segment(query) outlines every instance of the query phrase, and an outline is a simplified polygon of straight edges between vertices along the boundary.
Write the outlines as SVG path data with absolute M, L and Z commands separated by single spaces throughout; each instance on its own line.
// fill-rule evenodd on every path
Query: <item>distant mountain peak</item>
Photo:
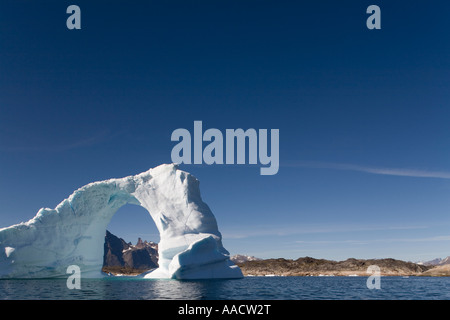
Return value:
M 262 260 L 262 259 L 254 257 L 255 256 L 251 256 L 245 255 L 237 254 L 230 257 L 230 260 L 236 264 L 239 263 L 243 263 L 249 261 L 255 261 Z
M 128 243 L 114 235 L 107 230 L 106 232 L 104 248 L 104 260 L 103 267 L 105 270 L 109 268 L 123 268 L 132 271 L 143 271 L 152 269 L 158 267 L 158 246 L 156 243 L 144 241 L 139 237 L 136 245 L 134 245 L 130 242 Z
M 447 256 L 447 257 L 441 260 L 440 265 L 449 264 L 450 264 L 450 256 Z
M 427 266 L 437 266 L 446 265 L 450 264 L 450 256 L 445 257 L 447 258 L 443 258 L 445 259 L 437 258 L 432 260 L 426 261 L 422 261 L 417 264 L 419 264 Z

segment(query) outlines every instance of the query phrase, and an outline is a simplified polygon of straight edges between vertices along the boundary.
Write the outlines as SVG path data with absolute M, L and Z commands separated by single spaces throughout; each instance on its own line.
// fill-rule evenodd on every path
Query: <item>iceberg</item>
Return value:
M 102 272 L 104 241 L 106 229 L 111 219 L 120 207 L 128 203 L 139 205 L 145 208 L 153 219 L 160 234 L 160 241 L 158 245 L 159 267 L 140 276 L 144 278 L 202 279 L 219 278 L 243 278 L 242 272 L 230 259 L 229 252 L 222 246 L 222 237 L 215 218 L 207 204 L 203 202 L 200 194 L 199 181 L 192 175 L 179 169 L 177 164 L 163 164 L 140 174 L 117 179 L 94 182 L 80 188 L 53 209 L 43 208 L 30 220 L 0 230 L 0 278 L 33 278 L 68 277 L 67 268 L 72 265 L 77 265 L 81 271 L 81 276 L 93 278 L 106 276 Z

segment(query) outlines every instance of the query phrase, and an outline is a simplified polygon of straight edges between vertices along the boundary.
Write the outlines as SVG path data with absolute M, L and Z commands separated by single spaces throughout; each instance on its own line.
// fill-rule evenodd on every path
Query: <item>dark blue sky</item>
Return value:
M 170 141 L 171 132 L 179 127 L 193 131 L 193 120 L 202 120 L 205 129 L 263 128 L 280 130 L 280 170 L 276 176 L 259 176 L 259 165 L 229 166 L 184 165 L 180 167 L 200 178 L 203 197 L 215 214 L 224 237 L 225 247 L 233 253 L 253 254 L 262 257 L 297 257 L 307 255 L 326 258 L 369 257 L 391 257 L 414 260 L 450 255 L 449 177 L 450 55 L 449 1 L 94 1 L 20 1 L 4 0 L 0 8 L 0 227 L 30 219 L 42 207 L 54 207 L 77 188 L 93 181 L 136 174 L 163 163 L 171 162 L 170 153 L 175 143 Z M 151 228 L 153 223 L 134 209 L 126 207 L 112 220 L 114 230 L 130 242 L 136 234 L 146 235 L 144 220 Z M 71 3 L 81 7 L 81 30 L 68 30 L 66 9 Z M 368 30 L 366 9 L 371 3 L 381 7 L 381 30 Z M 127 211 L 133 218 L 126 222 Z

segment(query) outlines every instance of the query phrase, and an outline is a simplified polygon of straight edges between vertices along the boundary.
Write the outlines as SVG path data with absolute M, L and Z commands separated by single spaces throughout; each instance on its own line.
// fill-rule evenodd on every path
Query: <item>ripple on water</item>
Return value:
M 399 277 L 381 277 L 381 290 L 369 290 L 366 285 L 367 277 L 247 277 L 242 279 L 190 281 L 138 279 L 131 278 L 81 279 L 81 290 L 67 288 L 65 279 L 19 280 L 0 280 L 0 299 L 49 299 L 54 300 L 59 299 L 80 300 L 84 299 L 117 300 L 173 300 L 177 299 L 190 300 L 298 300 L 344 299 L 349 300 L 385 299 L 389 300 L 396 299 L 409 300 L 428 299 L 450 299 L 450 278 L 439 277 L 411 277 L 406 279 Z

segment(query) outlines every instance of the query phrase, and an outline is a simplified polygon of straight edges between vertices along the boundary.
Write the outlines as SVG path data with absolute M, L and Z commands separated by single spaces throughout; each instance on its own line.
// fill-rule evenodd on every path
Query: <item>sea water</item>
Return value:
M 134 279 L 130 277 L 115 277 L 102 279 L 81 279 L 81 289 L 67 289 L 66 279 L 12 280 L 0 280 L 0 300 L 27 300 L 173 300 L 321 300 L 430 300 L 437 299 L 441 300 L 450 299 L 450 278 L 442 277 L 381 277 L 380 289 L 368 289 L 367 284 L 367 277 L 246 277 L 242 279 L 226 280 L 181 281 L 177 280 L 156 280 Z

